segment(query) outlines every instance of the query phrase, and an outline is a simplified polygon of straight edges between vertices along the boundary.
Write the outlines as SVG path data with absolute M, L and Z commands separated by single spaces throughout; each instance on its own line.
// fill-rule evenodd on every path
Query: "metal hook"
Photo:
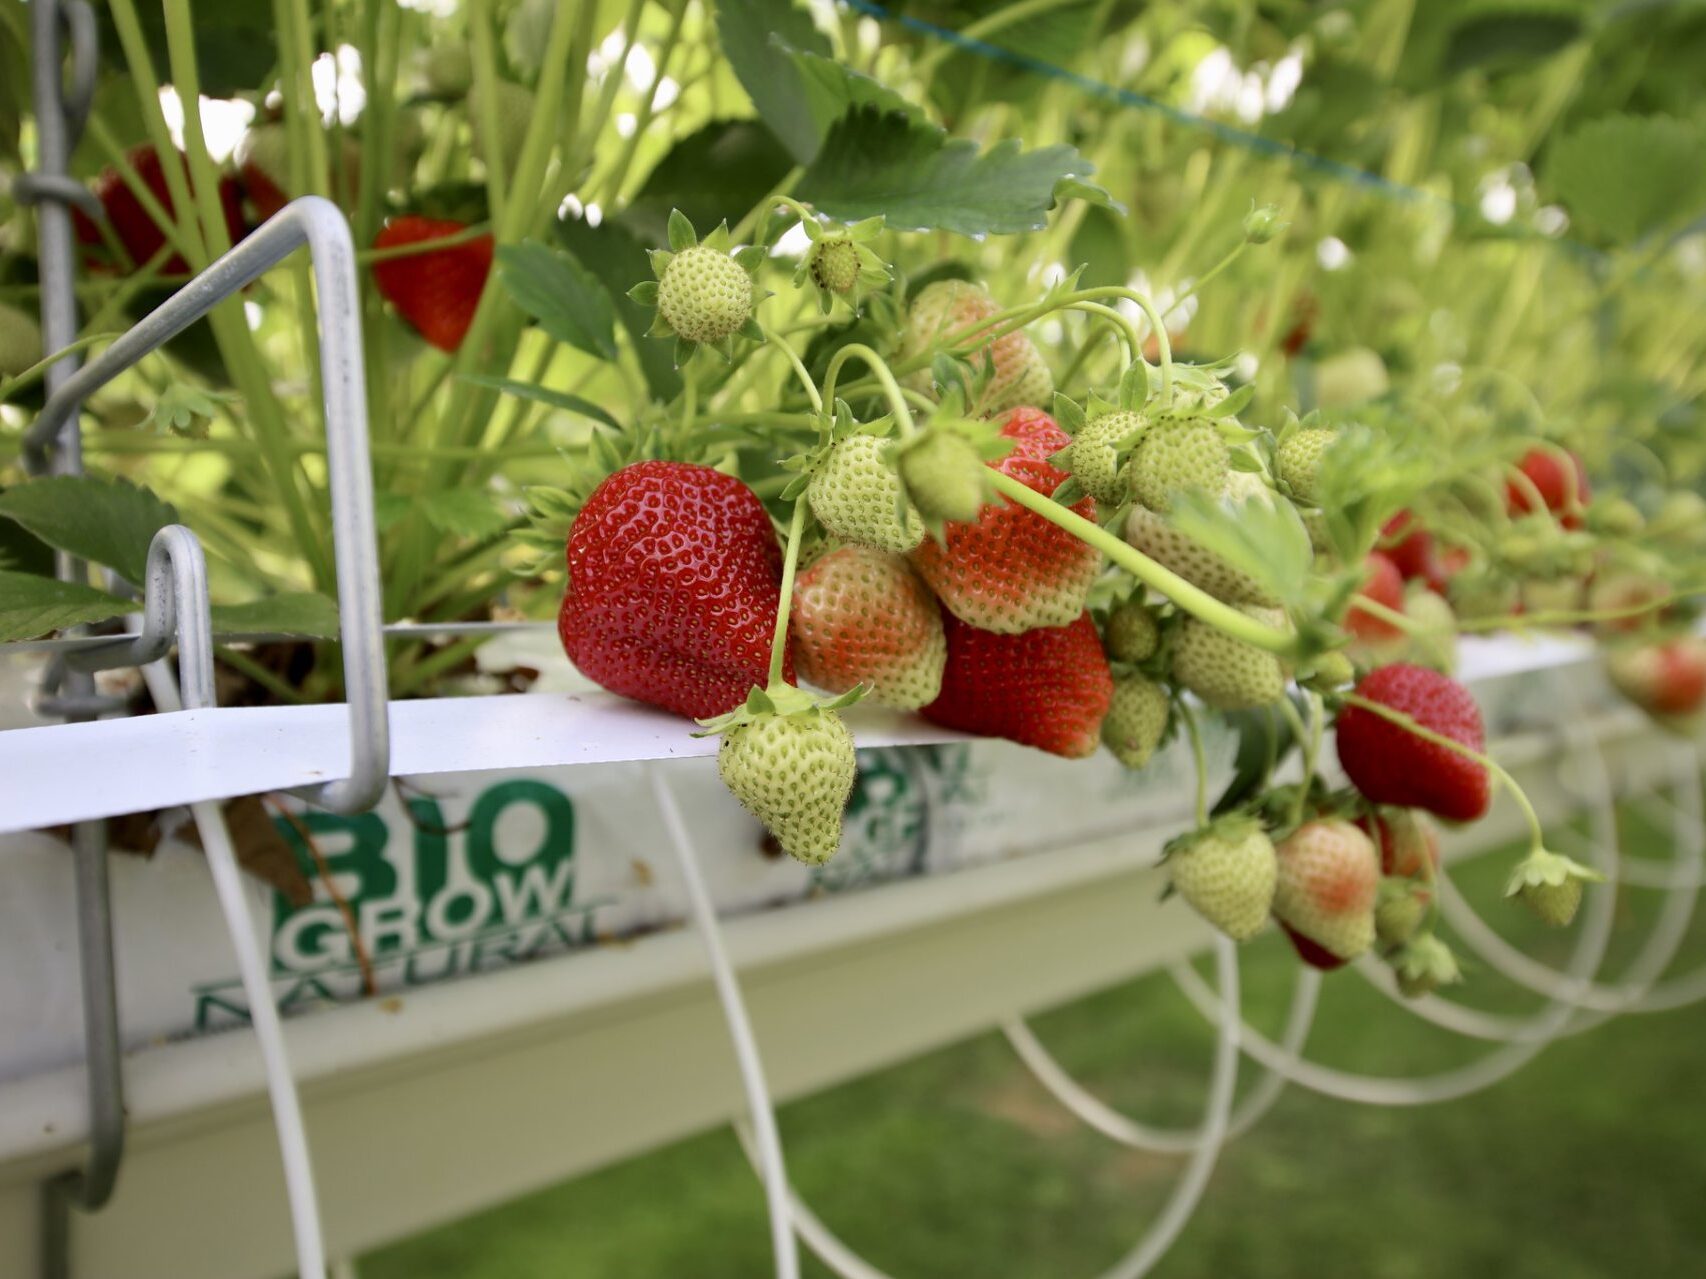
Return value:
M 179 649 L 180 681 L 184 706 L 195 709 L 214 705 L 213 645 L 204 554 L 196 536 L 183 525 L 168 525 L 158 530 L 151 542 L 146 564 L 142 630 L 138 633 L 70 651 L 62 658 L 69 668 L 86 671 L 145 665 L 163 657 L 176 637 Z
M 59 19 L 70 42 L 70 86 L 62 89 L 62 109 L 67 131 L 67 151 L 74 149 L 86 127 L 97 85 L 99 36 L 95 13 L 86 0 L 58 0 Z
M 350 715 L 351 775 L 303 792 L 311 801 L 339 812 L 365 811 L 379 800 L 389 776 L 387 682 L 384 655 L 355 253 L 348 223 L 333 203 L 310 195 L 294 201 L 207 268 L 56 389 L 24 439 L 25 454 L 39 467 L 47 458 L 81 401 L 304 245 L 310 250 L 320 314 L 320 347 L 344 672 Z

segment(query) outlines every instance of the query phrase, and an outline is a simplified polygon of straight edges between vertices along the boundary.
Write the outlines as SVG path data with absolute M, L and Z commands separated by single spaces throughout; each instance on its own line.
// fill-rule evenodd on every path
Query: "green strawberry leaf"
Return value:
M 521 244 L 501 246 L 497 252 L 499 281 L 519 308 L 537 319 L 547 334 L 589 354 L 609 361 L 617 358 L 614 330 L 615 316 L 611 296 L 595 275 L 569 254 L 529 240 Z
M 683 383 L 673 364 L 669 350 L 662 344 L 642 341 L 653 321 L 655 313 L 626 297 L 627 290 L 651 273 L 645 249 L 629 229 L 608 218 L 596 227 L 575 218 L 559 221 L 555 234 L 567 250 L 602 283 L 614 302 L 615 314 L 633 339 L 632 348 L 652 397 L 667 402 L 679 394 Z
M 1447 77 L 1478 69 L 1490 71 L 1516 69 L 1553 55 L 1584 34 L 1586 16 L 1576 3 L 1536 0 L 1505 1 L 1480 5 L 1451 29 L 1443 55 L 1441 69 Z
M 615 218 L 644 244 L 667 244 L 670 212 L 679 209 L 694 226 L 713 226 L 725 219 L 737 221 L 777 186 L 793 163 L 792 157 L 768 129 L 755 120 L 716 120 L 676 142 L 654 167 L 635 196 Z
M 336 638 L 339 632 L 339 612 L 333 600 L 317 592 L 288 592 L 235 605 L 213 605 L 211 611 L 214 631 L 226 634 L 276 634 L 324 639 Z
M 1218 817 L 1231 812 L 1259 795 L 1268 783 L 1273 773 L 1297 744 L 1288 719 L 1272 705 L 1227 713 L 1223 717 L 1238 738 L 1231 781 L 1211 809 L 1211 815 Z M 1293 693 L 1291 697 L 1302 715 L 1307 715 L 1308 709 L 1301 696 Z
M 486 375 L 466 374 L 461 379 L 472 384 L 496 390 L 599 421 L 612 427 L 619 427 L 617 421 L 606 411 L 595 403 L 565 392 L 509 378 Z
M 1293 505 L 1284 499 L 1220 502 L 1200 492 L 1188 491 L 1174 495 L 1168 522 L 1196 543 L 1227 561 L 1232 567 L 1248 575 L 1272 595 L 1286 604 L 1303 604 L 1314 553 L 1306 530 Z
M 56 549 L 115 570 L 121 577 L 138 586 L 143 582 L 149 546 L 156 532 L 163 526 L 179 522 L 176 510 L 148 490 L 121 479 L 106 479 L 88 475 L 47 477 L 9 488 L 0 494 L 0 518 L 11 519 L 37 538 Z
M 1706 196 L 1706 134 L 1696 125 L 1661 116 L 1640 117 L 1623 115 L 1598 118 L 1581 126 L 1552 144 L 1546 174 L 1557 196 L 1575 218 L 1614 241 L 1626 244 L 1698 212 Z
M 54 578 L 0 569 L 0 643 L 30 639 L 72 626 L 106 620 L 137 608 L 134 602 L 80 583 L 60 581 Z
M 833 52 L 829 39 L 818 30 L 808 14 L 787 0 L 720 0 L 715 8 L 719 45 L 759 117 L 799 163 L 809 162 L 817 153 L 822 139 L 821 124 L 812 107 L 812 96 L 792 53 L 800 51 L 826 58 Z
M 836 121 L 853 106 L 869 106 L 885 112 L 894 112 L 922 122 L 925 116 L 916 105 L 874 79 L 855 71 L 836 59 L 788 44 L 780 35 L 771 35 L 771 43 L 789 54 L 796 68 L 821 141 Z
M 490 495 L 476 489 L 451 489 L 428 494 L 419 500 L 418 507 L 428 524 L 439 532 L 476 541 L 486 540 L 504 531 L 511 522 L 509 515 L 497 506 Z
M 836 122 L 798 184 L 797 195 L 831 217 L 847 222 L 882 214 L 893 229 L 947 230 L 974 237 L 1042 229 L 1063 181 L 1089 177 L 1095 167 L 1071 146 L 1057 145 L 1021 152 L 1018 141 L 1009 139 L 981 152 L 973 141 L 951 138 L 944 130 L 907 116 L 858 105 Z M 1079 194 L 1080 181 L 1067 194 Z

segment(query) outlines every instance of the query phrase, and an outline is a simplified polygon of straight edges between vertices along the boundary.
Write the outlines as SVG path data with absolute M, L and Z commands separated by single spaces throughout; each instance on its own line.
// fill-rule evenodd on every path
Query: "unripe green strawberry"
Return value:
M 1065 452 L 1066 469 L 1076 478 L 1083 489 L 1100 502 L 1116 505 L 1125 498 L 1127 490 L 1121 473 L 1123 464 L 1116 448 L 1120 441 L 1145 427 L 1145 419 L 1141 414 L 1130 411 L 1119 411 L 1090 418 L 1079 428 Z
M 1273 904 L 1274 914 L 1291 930 L 1340 960 L 1352 960 L 1372 947 L 1375 935 L 1375 910 L 1380 874 L 1379 860 L 1372 840 L 1352 823 L 1336 818 L 1324 818 L 1307 823 L 1277 845 L 1278 875 Z
M 843 814 L 855 779 L 856 759 L 852 734 L 835 711 L 824 708 L 793 714 L 765 712 L 726 731 L 718 753 L 719 774 L 731 793 L 764 824 L 786 853 L 810 866 L 825 863 L 839 849 Z
M 1191 616 L 1186 618 L 1176 634 L 1172 671 L 1174 679 L 1208 705 L 1221 710 L 1247 709 L 1271 704 L 1284 695 L 1286 679 L 1279 659 L 1273 654 L 1257 648 Z M 1246 607 L 1240 610 L 1252 617 L 1272 625 L 1283 626 L 1286 618 L 1277 611 Z
M 1407 594 L 1403 610 L 1417 629 L 1408 637 L 1408 654 L 1405 660 L 1437 670 L 1447 675 L 1454 673 L 1457 663 L 1457 617 L 1450 604 L 1440 595 L 1425 587 L 1418 587 Z
M 422 67 L 428 93 L 435 97 L 458 98 L 465 96 L 471 87 L 473 76 L 472 57 L 469 48 L 461 43 L 453 42 L 432 48 L 427 53 Z
M 1602 874 L 1563 855 L 1536 847 L 1515 867 L 1506 887 L 1506 896 L 1518 896 L 1546 925 L 1559 928 L 1569 925 L 1581 904 L 1584 882 L 1603 882 Z
M 1217 496 L 1224 492 L 1230 472 L 1229 450 L 1214 422 L 1206 417 L 1169 414 L 1158 417 L 1133 450 L 1129 468 L 1129 481 L 1132 497 L 1151 511 L 1166 513 L 1171 507 L 1172 495 L 1179 492 L 1192 491 Z
M 1152 757 L 1166 730 L 1170 713 L 1170 703 L 1166 690 L 1143 675 L 1129 674 L 1114 679 L 1112 700 L 1101 730 L 1103 741 L 1124 766 L 1135 769 L 1144 767 Z
M 1158 649 L 1160 637 L 1159 627 L 1154 612 L 1136 600 L 1129 600 L 1110 610 L 1104 629 L 1104 644 L 1111 660 L 1128 663 L 1141 663 L 1152 657 Z
M 1226 818 L 1171 845 L 1165 858 L 1174 889 L 1209 923 L 1237 942 L 1247 940 L 1259 933 L 1274 903 L 1278 874 L 1275 846 L 1259 825 L 1248 817 Z
M 1519 895 L 1535 915 L 1551 927 L 1561 928 L 1569 925 L 1577 912 L 1583 896 L 1583 886 L 1580 880 L 1570 878 L 1558 884 L 1546 884 L 1529 886 Z
M 1411 939 L 1427 917 L 1432 893 L 1414 880 L 1386 876 L 1380 883 L 1375 912 L 1375 930 L 1377 938 L 1383 946 L 1401 945 Z
M 948 652 L 939 606 L 927 587 L 902 557 L 863 546 L 844 546 L 829 550 L 800 572 L 795 588 L 790 624 L 797 670 L 806 680 L 837 694 L 863 684 L 870 700 L 910 711 L 934 701 L 940 692 Z
M 495 108 L 497 141 L 505 175 L 513 175 L 534 114 L 535 96 L 524 86 L 507 81 L 497 81 L 494 86 L 493 103 Z M 479 85 L 468 94 L 468 108 L 472 134 L 472 151 L 475 158 L 486 161 L 483 95 Z
M 924 536 L 924 525 L 917 510 L 908 503 L 902 512 L 900 478 L 884 456 L 892 440 L 858 432 L 834 443 L 812 474 L 806 492 L 813 513 L 831 535 L 844 542 L 902 554 L 916 547 Z
M 1455 957 L 1447 946 L 1430 932 L 1414 937 L 1390 958 L 1396 983 L 1401 993 L 1409 998 L 1418 998 L 1432 992 L 1441 986 L 1462 981 L 1461 972 Z
M 1171 526 L 1164 517 L 1140 505 L 1131 506 L 1123 536 L 1129 544 L 1213 596 L 1228 603 L 1248 603 L 1270 606 L 1278 602 L 1253 579 Z M 1226 481 L 1225 497 L 1236 503 L 1255 501 L 1271 502 L 1276 499 L 1257 474 L 1233 471 Z
M 658 285 L 657 310 L 673 331 L 685 341 L 713 345 L 735 334 L 751 317 L 754 292 L 749 274 L 729 255 L 705 245 L 693 245 L 673 255 Z
M 922 517 L 933 521 L 967 523 L 977 519 L 991 491 L 984 462 L 976 446 L 964 436 L 949 431 L 926 430 L 900 448 L 898 466 L 909 496 Z
M 1351 661 L 1342 651 L 1334 650 L 1323 654 L 1315 660 L 1313 671 L 1304 682 L 1312 689 L 1324 692 L 1341 688 L 1353 681 L 1355 677 L 1355 669 Z
M 0 303 L 0 377 L 16 377 L 42 360 L 43 353 L 40 329 L 35 319 L 24 311 L 4 303 Z
M 1325 452 L 1334 439 L 1334 432 L 1317 427 L 1296 432 L 1279 445 L 1276 457 L 1276 474 L 1288 487 L 1293 498 L 1305 506 L 1319 506 L 1319 471 Z
M 911 303 L 900 357 L 906 360 L 930 350 L 960 346 L 959 335 L 977 343 L 971 332 L 1002 309 L 999 304 L 979 286 L 961 280 L 940 280 L 924 287 Z M 1023 330 L 1015 330 L 982 345 L 968 357 L 973 367 L 981 371 L 987 362 L 993 363 L 989 382 L 972 411 L 975 416 L 996 416 L 1018 406 L 1043 407 L 1053 395 L 1053 376 L 1038 350 Z M 916 389 L 929 391 L 932 375 L 927 367 L 907 379 Z
M 1352 408 L 1385 395 L 1390 388 L 1389 374 L 1382 358 L 1374 351 L 1365 347 L 1351 347 L 1321 360 L 1315 365 L 1315 402 L 1321 409 Z
M 820 240 L 813 245 L 808 258 L 808 269 L 815 284 L 826 291 L 840 295 L 848 294 L 857 282 L 861 268 L 858 252 L 853 242 L 844 236 L 832 236 Z

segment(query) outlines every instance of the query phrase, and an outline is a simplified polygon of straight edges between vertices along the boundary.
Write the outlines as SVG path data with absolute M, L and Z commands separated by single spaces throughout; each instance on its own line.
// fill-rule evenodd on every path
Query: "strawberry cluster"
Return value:
M 814 429 L 816 441 L 772 462 L 777 521 L 730 461 L 618 460 L 573 515 L 559 628 L 568 657 L 606 688 L 695 719 L 720 737 L 723 780 L 796 859 L 816 864 L 834 854 L 855 769 L 853 740 L 840 711 L 862 696 L 952 728 L 1079 759 L 1105 746 L 1126 768 L 1141 769 L 1180 727 L 1198 758 L 1198 822 L 1166 852 L 1172 888 L 1214 925 L 1241 941 L 1275 920 L 1306 962 L 1328 969 L 1377 951 L 1411 995 L 1457 979 L 1455 960 L 1431 928 L 1439 855 L 1431 820 L 1472 823 L 1488 811 L 1495 777 L 1475 701 L 1449 674 L 1458 625 L 1446 594 L 1450 559 L 1402 500 L 1389 460 L 1365 430 L 1309 418 L 1268 431 L 1240 421 L 1254 388 L 1232 388 L 1224 365 L 1149 364 L 1134 329 L 1098 299 L 1128 291 L 1057 287 L 1036 307 L 1005 308 L 974 282 L 947 278 L 917 289 L 904 311 L 875 293 L 871 312 L 893 316 L 886 350 L 849 338 L 816 365 L 788 354 L 810 408 L 766 417 Z M 652 280 L 633 290 L 686 363 L 704 346 L 735 363 L 786 346 L 758 320 L 764 252 L 731 246 L 722 227 L 702 242 L 678 214 Z M 1025 326 L 1043 314 L 1078 307 L 1124 324 L 1130 363 L 1114 389 L 1079 402 L 1054 393 L 1054 377 Z M 1277 749 L 1253 782 L 1209 812 L 1199 716 L 1254 713 L 1285 725 L 1305 764 L 1300 782 L 1273 785 Z M 869 247 L 880 227 L 830 234 L 813 221 L 797 283 L 831 308 L 889 277 Z M 1550 922 L 1567 923 L 1590 872 L 1544 848 L 1537 824 L 1510 888 Z M 1318 747 L 1330 727 L 1348 784 L 1333 788 L 1316 773 Z M 1559 499 L 1569 511 L 1586 496 L 1579 482 Z M 867 366 L 864 380 L 843 380 L 854 360 Z M 691 403 L 678 440 L 694 441 Z

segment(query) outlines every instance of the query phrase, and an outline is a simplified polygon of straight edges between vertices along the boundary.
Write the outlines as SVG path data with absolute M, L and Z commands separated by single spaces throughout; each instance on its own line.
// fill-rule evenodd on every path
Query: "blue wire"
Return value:
M 1089 95 L 1135 109 L 1153 112 L 1175 123 L 1207 132 L 1220 141 L 1271 157 L 1403 203 L 1427 205 L 1451 211 L 1458 216 L 1479 219 L 1479 211 L 1472 206 L 1299 148 L 1293 144 L 1241 129 L 1135 91 L 1114 86 L 1019 51 L 1012 50 L 912 16 L 895 13 L 873 0 L 838 0 L 850 9 L 883 22 L 897 23 L 910 30 L 939 39 L 963 51 L 1071 85 Z M 1533 228 L 1520 226 L 1512 229 L 1523 238 L 1534 238 L 1587 258 L 1604 259 L 1604 253 L 1568 238 L 1548 236 Z

